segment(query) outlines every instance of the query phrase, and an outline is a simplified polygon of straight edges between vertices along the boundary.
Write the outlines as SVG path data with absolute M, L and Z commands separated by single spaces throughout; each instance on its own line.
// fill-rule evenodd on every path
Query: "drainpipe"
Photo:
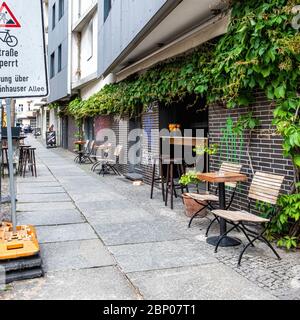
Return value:
M 80 80 L 81 76 L 81 33 L 79 32 L 76 33 L 77 47 L 77 68 L 76 72 L 77 80 Z

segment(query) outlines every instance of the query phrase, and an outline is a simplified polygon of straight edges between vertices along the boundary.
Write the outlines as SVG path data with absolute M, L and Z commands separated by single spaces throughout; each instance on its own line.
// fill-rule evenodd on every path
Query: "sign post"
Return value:
M 11 105 L 12 99 L 19 98 L 40 97 L 44 97 L 48 95 L 48 87 L 46 61 L 46 55 L 44 31 L 43 8 L 43 4 L 42 0 L 12 0 L 0 1 L 0 99 L 6 98 L 7 127 L 8 153 L 8 162 L 10 183 L 11 208 L 13 228 L 13 232 L 16 233 L 16 197 L 14 183 L 13 152 L 11 113 Z
M 6 99 L 7 121 L 7 128 L 8 154 L 8 162 L 9 176 L 10 186 L 11 208 L 11 212 L 13 228 L 13 231 L 15 234 L 17 225 L 16 220 L 16 193 L 14 183 L 14 176 L 13 159 L 14 155 L 13 150 L 12 131 L 11 129 L 12 125 L 11 120 L 11 99 L 9 98 L 7 99 Z

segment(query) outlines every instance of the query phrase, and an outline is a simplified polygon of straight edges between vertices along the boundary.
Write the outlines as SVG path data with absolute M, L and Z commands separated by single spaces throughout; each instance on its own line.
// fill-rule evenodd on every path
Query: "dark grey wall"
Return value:
M 53 52 L 55 52 L 55 76 L 49 80 L 50 86 L 50 94 L 48 100 L 50 103 L 58 100 L 67 96 L 68 94 L 68 32 L 68 11 L 69 1 L 65 0 L 64 3 L 65 7 L 63 16 L 59 21 L 59 0 L 49 0 L 49 23 L 48 38 L 49 36 L 48 51 L 49 75 L 50 78 L 50 57 Z M 61 43 L 62 47 L 62 69 L 58 74 L 58 48 Z M 56 4 L 56 25 L 53 31 L 52 29 L 52 8 L 55 2 Z
M 112 0 L 112 9 L 104 24 L 104 0 L 98 0 L 99 28 L 99 44 L 98 66 L 99 64 L 98 76 L 102 75 L 127 47 L 138 34 L 147 24 L 151 19 L 162 7 L 168 0 Z

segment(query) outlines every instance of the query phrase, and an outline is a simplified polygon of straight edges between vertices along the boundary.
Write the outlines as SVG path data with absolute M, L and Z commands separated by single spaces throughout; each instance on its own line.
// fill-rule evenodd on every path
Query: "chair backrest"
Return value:
M 251 184 L 248 197 L 251 199 L 262 201 L 271 204 L 275 205 L 277 202 L 281 187 L 284 180 L 284 176 L 275 175 L 261 172 L 256 172 L 256 173 Z
M 87 151 L 90 143 L 90 140 L 86 140 L 85 144 L 84 145 L 84 151 Z
M 118 145 L 115 149 L 114 154 L 114 156 L 118 158 L 119 156 L 120 158 L 123 148 L 123 146 L 122 145 Z
M 229 172 L 240 173 L 242 168 L 242 164 L 239 164 L 227 162 L 223 162 L 220 168 L 220 171 L 225 172 Z M 237 184 L 237 182 L 229 182 L 225 184 L 227 187 L 236 188 Z
M 95 140 L 92 140 L 89 145 L 88 150 L 89 153 L 92 154 L 94 150 L 95 144 Z

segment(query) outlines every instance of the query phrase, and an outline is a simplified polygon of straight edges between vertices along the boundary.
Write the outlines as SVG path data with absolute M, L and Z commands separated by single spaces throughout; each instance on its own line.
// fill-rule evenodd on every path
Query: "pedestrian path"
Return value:
M 172 211 L 164 206 L 157 190 L 154 201 L 149 199 L 150 189 L 147 185 L 135 187 L 124 178 L 109 176 L 103 178 L 91 173 L 87 166 L 79 166 L 74 163 L 72 154 L 60 149 L 47 149 L 38 141 L 31 138 L 30 144 L 37 147 L 38 165 L 38 178 L 18 178 L 18 224 L 34 224 L 37 228 L 45 274 L 44 278 L 15 283 L 0 294 L 0 299 L 277 299 L 275 293 L 255 281 L 251 281 L 216 256 L 212 247 L 206 244 L 203 234 L 208 221 L 204 219 L 196 223 L 193 229 L 187 229 L 187 220 L 178 202 L 178 210 Z

